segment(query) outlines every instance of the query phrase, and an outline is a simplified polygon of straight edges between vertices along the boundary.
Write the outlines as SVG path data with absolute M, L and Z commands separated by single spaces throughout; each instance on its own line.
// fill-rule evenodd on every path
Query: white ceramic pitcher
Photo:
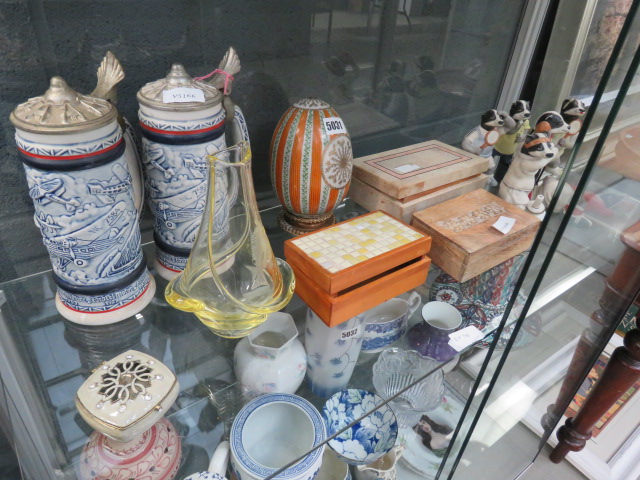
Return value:
M 185 478 L 184 480 L 227 480 L 225 476 L 229 460 L 230 445 L 228 441 L 223 441 L 218 446 L 213 455 L 207 471 L 195 473 Z
M 397 461 L 401 458 L 404 448 L 403 446 L 397 445 L 382 457 L 374 462 L 367 465 L 359 465 L 355 467 L 354 472 L 355 480 L 396 480 L 396 467 Z

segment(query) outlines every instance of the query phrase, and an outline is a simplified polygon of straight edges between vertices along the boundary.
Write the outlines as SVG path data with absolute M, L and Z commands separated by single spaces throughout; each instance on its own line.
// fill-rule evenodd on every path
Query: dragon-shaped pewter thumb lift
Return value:
M 218 66 L 218 70 L 220 70 L 231 76 L 237 75 L 241 68 L 240 60 L 236 51 L 233 47 L 230 47 L 225 54 L 223 58 Z M 222 73 L 216 73 L 206 82 L 222 90 L 225 86 L 225 82 L 228 77 Z M 232 80 L 230 79 L 227 85 L 228 89 L 228 93 L 230 93 Z
M 116 87 L 118 83 L 124 79 L 125 75 L 121 64 L 112 52 L 108 51 L 107 52 L 101 63 L 97 72 L 97 85 L 91 95 L 108 101 L 115 106 L 117 101 L 117 91 Z

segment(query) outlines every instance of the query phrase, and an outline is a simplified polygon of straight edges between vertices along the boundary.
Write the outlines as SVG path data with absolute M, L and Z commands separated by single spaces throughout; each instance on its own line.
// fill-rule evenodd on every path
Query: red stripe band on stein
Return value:
M 140 126 L 145 130 L 165 135 L 191 135 L 213 131 L 219 129 L 225 122 L 224 118 L 221 121 L 211 126 L 202 129 L 194 130 L 179 131 L 167 130 L 158 129 L 150 126 L 140 121 Z
M 30 152 L 18 147 L 19 152 L 26 156 L 39 159 L 48 160 L 75 160 L 84 158 L 88 158 L 104 154 L 109 152 L 117 148 L 125 141 L 122 137 L 118 142 L 106 148 L 94 152 L 90 152 L 78 155 L 62 156 L 55 156 L 41 155 Z

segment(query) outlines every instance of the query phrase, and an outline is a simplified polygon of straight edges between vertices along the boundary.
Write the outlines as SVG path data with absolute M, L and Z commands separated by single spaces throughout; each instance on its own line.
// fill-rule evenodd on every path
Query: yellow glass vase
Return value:
M 169 283 L 165 291 L 166 301 L 177 309 L 193 313 L 216 334 L 230 339 L 245 336 L 265 321 L 268 315 L 283 308 L 291 299 L 295 286 L 295 278 L 291 267 L 284 261 L 275 257 L 259 215 L 251 174 L 251 154 L 248 142 L 242 142 L 232 147 L 207 156 L 209 173 L 207 202 L 197 236 L 184 270 Z

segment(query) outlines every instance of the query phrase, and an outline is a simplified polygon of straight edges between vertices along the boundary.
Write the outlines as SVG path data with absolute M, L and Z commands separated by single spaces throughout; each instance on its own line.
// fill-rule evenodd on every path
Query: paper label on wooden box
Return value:
M 462 329 L 452 333 L 448 335 L 450 339 L 448 343 L 451 347 L 458 351 L 460 351 L 479 340 L 484 339 L 484 334 L 474 326 L 469 326 Z
M 413 164 L 406 164 L 396 167 L 394 167 L 394 170 L 402 174 L 408 173 L 419 169 L 421 168 L 420 166 Z
M 498 220 L 492 225 L 492 227 L 504 234 L 508 233 L 516 223 L 516 219 L 510 217 L 500 216 Z
M 327 117 L 323 119 L 324 125 L 326 130 L 329 135 L 342 134 L 346 134 L 347 132 L 346 128 L 341 118 L 337 117 Z
M 163 103 L 179 103 L 198 102 L 200 103 L 205 102 L 204 92 L 200 89 L 183 87 L 179 87 L 168 90 L 163 90 Z

